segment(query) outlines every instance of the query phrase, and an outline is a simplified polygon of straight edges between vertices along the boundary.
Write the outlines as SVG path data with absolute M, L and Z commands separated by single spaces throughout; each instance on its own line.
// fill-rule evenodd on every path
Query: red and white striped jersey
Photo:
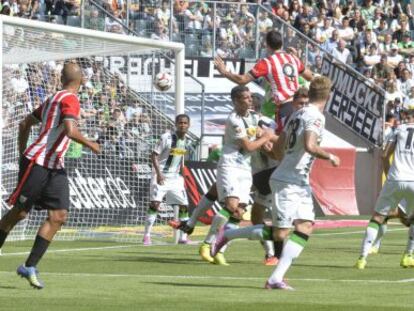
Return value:
M 264 77 L 269 83 L 271 88 L 272 96 L 276 104 L 282 103 L 291 98 L 298 89 L 299 87 L 299 83 L 298 79 L 300 74 L 305 70 L 303 63 L 296 56 L 283 52 L 277 52 L 266 58 L 259 60 L 253 68 L 248 72 L 255 78 Z
M 43 104 L 33 111 L 32 115 L 42 123 L 39 134 L 36 140 L 25 150 L 24 155 L 30 160 L 41 166 L 52 169 L 60 169 L 64 167 L 64 156 L 69 146 L 70 140 L 65 134 L 63 120 L 68 119 L 79 120 L 80 106 L 79 101 L 76 95 L 65 90 L 58 92 L 54 95 L 46 99 Z

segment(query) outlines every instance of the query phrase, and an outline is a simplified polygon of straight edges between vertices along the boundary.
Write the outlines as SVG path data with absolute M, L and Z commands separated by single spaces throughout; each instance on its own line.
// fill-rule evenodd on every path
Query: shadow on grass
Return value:
M 15 286 L 1 286 L 0 284 L 0 289 L 4 289 L 7 290 L 5 289 L 13 290 L 19 288 Z
M 172 282 L 144 282 L 146 283 L 156 285 L 172 286 L 185 287 L 190 287 L 211 288 L 229 288 L 250 289 L 258 289 L 262 290 L 262 288 L 257 286 L 253 286 L 233 285 L 228 285 L 208 284 L 192 283 Z

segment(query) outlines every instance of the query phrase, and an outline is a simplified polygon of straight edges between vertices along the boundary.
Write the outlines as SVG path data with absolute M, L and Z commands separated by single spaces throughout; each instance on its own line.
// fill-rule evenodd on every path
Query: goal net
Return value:
M 71 203 L 68 222 L 58 234 L 57 239 L 83 239 L 98 238 L 129 242 L 141 241 L 145 217 L 149 200 L 149 186 L 151 174 L 150 153 L 154 144 L 162 133 L 173 128 L 171 116 L 183 112 L 183 98 L 184 54 L 182 44 L 157 41 L 50 24 L 9 17 L 0 17 L 0 23 L 3 45 L 1 54 L 2 64 L 2 84 L 1 171 L 0 181 L 2 192 L 1 218 L 10 207 L 5 203 L 17 182 L 18 164 L 17 137 L 19 122 L 48 96 L 60 88 L 60 72 L 65 60 L 79 63 L 83 71 L 83 80 L 79 95 L 81 106 L 81 117 L 80 126 L 83 134 L 91 139 L 100 140 L 104 154 L 97 156 L 73 141 L 65 158 L 65 165 L 69 176 Z M 46 212 L 33 209 L 28 218 L 17 225 L 8 238 L 18 240 L 32 237 L 45 218 Z M 155 75 L 161 71 L 168 71 L 174 76 L 175 84 L 163 97 L 165 102 L 153 101 L 157 94 L 152 82 Z M 164 224 L 172 215 L 172 208 L 165 205 L 156 224 Z M 155 226 L 153 234 L 161 240 L 172 232 L 164 226 Z M 34 130 L 29 141 L 38 135 Z M 174 63 L 168 60 L 165 55 L 174 58 Z

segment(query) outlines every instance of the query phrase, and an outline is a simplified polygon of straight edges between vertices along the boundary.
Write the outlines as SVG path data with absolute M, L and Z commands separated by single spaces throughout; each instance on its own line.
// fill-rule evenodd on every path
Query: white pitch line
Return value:
M 70 273 L 48 272 L 41 272 L 42 275 L 65 277 L 84 277 L 89 278 L 93 277 L 108 278 L 126 278 L 149 279 L 173 279 L 196 280 L 227 280 L 231 281 L 235 280 L 244 281 L 263 281 L 266 277 L 242 277 L 220 276 L 207 276 L 185 275 L 156 275 L 134 274 L 110 274 L 78 273 Z M 390 280 L 375 280 L 353 279 L 338 279 L 316 278 L 288 278 L 292 281 L 315 282 L 329 282 L 362 283 L 388 283 L 393 284 L 414 282 L 414 279 Z M 0 271 L 1 274 L 15 274 L 15 271 Z

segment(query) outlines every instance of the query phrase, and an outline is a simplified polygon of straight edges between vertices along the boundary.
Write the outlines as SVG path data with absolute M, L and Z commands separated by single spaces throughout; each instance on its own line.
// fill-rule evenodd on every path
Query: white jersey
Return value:
M 278 167 L 271 176 L 271 179 L 298 185 L 309 185 L 309 175 L 314 159 L 315 158 L 305 151 L 305 146 L 304 141 L 305 131 L 310 131 L 315 132 L 318 136 L 318 144 L 322 141 L 323 132 L 325 123 L 325 117 L 316 106 L 311 104 L 293 113 L 290 117 L 284 130 L 286 134 L 285 151 L 284 157 Z
M 413 144 L 414 142 L 413 138 L 414 134 L 414 124 L 412 123 L 410 124 L 405 124 L 401 125 L 394 131 L 393 135 L 389 138 L 388 142 L 395 142 L 394 159 L 389 171 L 387 179 L 391 181 L 414 181 L 414 148 Z
M 273 159 L 269 157 L 265 154 L 259 150 L 257 150 L 252 153 L 251 161 L 252 173 L 253 175 L 262 171 L 275 167 L 279 164 L 279 161 Z M 258 126 L 263 129 L 271 129 L 276 130 L 277 126 L 276 122 L 272 119 L 265 116 L 260 116 L 258 123 Z
M 159 160 L 160 170 L 165 177 L 178 177 L 180 174 L 180 170 L 184 160 L 184 157 L 187 152 L 188 146 L 187 138 L 181 139 L 174 133 L 167 132 L 163 134 L 153 150 L 153 152 L 159 155 Z
M 249 111 L 247 115 L 243 117 L 233 111 L 226 120 L 225 129 L 224 142 L 222 150 L 222 155 L 218 163 L 218 167 L 232 167 L 251 171 L 251 154 L 243 149 L 238 143 L 239 140 L 247 137 L 251 141 L 255 140 L 259 117 L 255 112 Z

